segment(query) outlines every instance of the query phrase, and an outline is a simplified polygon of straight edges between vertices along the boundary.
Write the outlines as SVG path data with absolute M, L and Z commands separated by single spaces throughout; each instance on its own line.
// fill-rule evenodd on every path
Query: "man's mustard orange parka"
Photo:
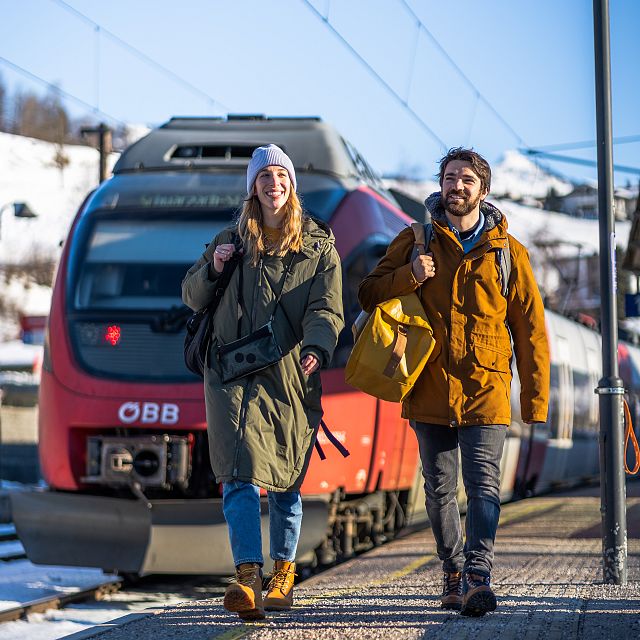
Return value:
M 433 223 L 433 237 L 427 250 L 433 254 L 437 274 L 420 286 L 412 274 L 411 263 L 414 235 L 411 228 L 402 231 L 390 245 L 384 257 L 360 285 L 359 299 L 363 309 L 371 312 L 377 303 L 418 290 L 433 329 L 436 345 L 424 370 L 402 408 L 402 416 L 415 421 L 453 426 L 488 424 L 511 424 L 510 388 L 511 382 L 512 337 L 521 387 L 520 402 L 523 421 L 530 423 L 546 421 L 549 392 L 550 364 L 543 305 L 525 247 L 508 233 L 505 216 L 494 206 L 484 201 L 481 206 L 485 220 L 484 231 L 475 247 L 466 255 L 448 224 L 440 200 L 440 192 L 429 197 L 426 202 Z M 509 242 L 511 269 L 507 297 L 502 294 L 498 252 L 492 249 L 505 247 Z

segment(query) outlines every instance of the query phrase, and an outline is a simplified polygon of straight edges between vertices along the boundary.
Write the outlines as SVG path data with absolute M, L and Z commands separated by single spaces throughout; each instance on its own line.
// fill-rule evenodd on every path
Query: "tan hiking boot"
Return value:
M 293 588 L 295 575 L 295 562 L 276 560 L 274 566 L 273 574 L 268 586 L 268 592 L 264 602 L 264 606 L 266 610 L 287 610 L 291 609 L 293 601 Z
M 495 610 L 497 605 L 496 598 L 490 586 L 490 576 L 465 572 L 463 576 L 463 595 L 461 615 L 479 617 Z
M 444 572 L 443 577 L 443 590 L 440 599 L 442 609 L 455 610 L 460 610 L 462 605 L 462 592 L 463 588 L 462 581 L 462 572 Z
M 239 564 L 236 570 L 236 581 L 229 585 L 225 592 L 223 606 L 228 611 L 237 613 L 242 620 L 260 620 L 265 618 L 265 613 L 262 595 L 262 572 L 259 564 L 253 563 Z

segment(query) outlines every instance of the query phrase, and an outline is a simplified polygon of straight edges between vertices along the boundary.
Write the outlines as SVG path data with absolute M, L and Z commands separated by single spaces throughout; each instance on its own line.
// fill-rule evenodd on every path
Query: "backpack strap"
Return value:
M 414 233 L 414 244 L 411 256 L 411 263 L 419 255 L 424 255 L 427 251 L 428 247 L 433 236 L 433 228 L 431 223 L 422 224 L 422 223 L 415 222 L 410 225 Z
M 501 283 L 501 290 L 504 297 L 508 297 L 509 289 L 509 281 L 511 270 L 511 258 L 509 242 L 507 236 L 507 241 L 505 247 L 496 249 L 496 259 L 499 269 L 499 276 Z

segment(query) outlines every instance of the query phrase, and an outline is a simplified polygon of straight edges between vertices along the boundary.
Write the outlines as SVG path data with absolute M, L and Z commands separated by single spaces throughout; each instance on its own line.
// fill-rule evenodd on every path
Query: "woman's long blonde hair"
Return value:
M 263 216 L 260 204 L 257 196 L 251 195 L 244 201 L 242 209 L 238 218 L 238 232 L 243 244 L 245 254 L 250 256 L 252 266 L 257 265 L 261 255 L 267 250 L 263 228 Z M 268 247 L 269 252 L 279 256 L 284 256 L 290 251 L 299 252 L 302 248 L 302 227 L 303 215 L 301 203 L 294 189 L 291 188 L 289 197 L 282 208 L 283 220 L 279 242 L 274 246 Z

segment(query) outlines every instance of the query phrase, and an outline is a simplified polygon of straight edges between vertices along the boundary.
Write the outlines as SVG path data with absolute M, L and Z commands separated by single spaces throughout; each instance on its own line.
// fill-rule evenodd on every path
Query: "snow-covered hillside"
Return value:
M 16 264 L 28 260 L 34 252 L 56 254 L 73 216 L 86 195 L 98 183 L 98 151 L 85 146 L 67 145 L 62 146 L 62 155 L 68 159 L 68 163 L 64 169 L 58 169 L 54 161 L 59 148 L 56 144 L 0 132 L 0 204 L 3 208 L 0 231 L 0 264 Z M 14 218 L 10 205 L 15 202 L 26 202 L 39 217 L 31 219 Z
M 98 182 L 98 152 L 92 148 L 74 145 L 65 145 L 61 148 L 54 144 L 34 139 L 0 132 L 0 225 L 0 266 L 21 264 L 37 259 L 57 259 L 60 252 L 60 245 L 78 208 L 87 194 Z M 3 306 L 27 314 L 47 314 L 52 290 L 48 287 L 25 283 L 24 277 L 8 281 L 3 277 L 0 284 Z M 16 337 L 18 329 L 16 315 L 0 317 L 0 341 Z M 11 204 L 24 201 L 35 214 L 37 218 L 15 218 Z M 54 160 L 59 150 L 68 161 L 64 169 L 57 168 Z M 109 168 L 113 164 L 118 155 L 110 157 Z

